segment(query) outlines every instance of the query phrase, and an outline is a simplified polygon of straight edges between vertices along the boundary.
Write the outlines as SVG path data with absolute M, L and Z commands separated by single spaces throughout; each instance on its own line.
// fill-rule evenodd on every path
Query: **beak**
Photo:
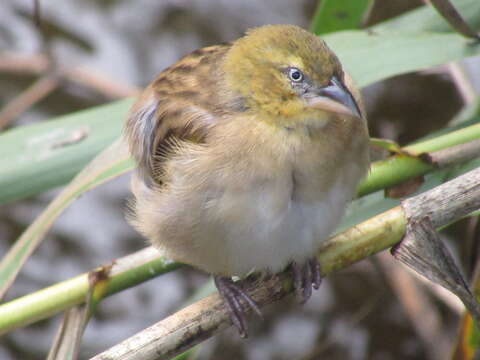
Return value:
M 308 99 L 308 106 L 312 108 L 321 109 L 329 112 L 361 118 L 363 117 L 357 103 L 348 89 L 344 86 L 340 80 L 339 81 L 334 75 L 331 79 L 329 84 L 325 87 L 320 88 L 316 90 L 314 95 Z

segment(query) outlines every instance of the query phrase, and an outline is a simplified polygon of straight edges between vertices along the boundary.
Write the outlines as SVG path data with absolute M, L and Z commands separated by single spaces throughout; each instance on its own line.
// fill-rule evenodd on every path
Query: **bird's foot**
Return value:
M 230 278 L 218 276 L 214 276 L 214 280 L 215 284 L 225 303 L 228 309 L 230 318 L 233 324 L 238 330 L 241 337 L 244 338 L 248 337 L 246 318 L 244 308 L 244 306 L 249 307 L 259 316 L 263 318 L 262 314 L 259 307 L 251 297 L 239 286 L 233 282 Z M 242 299 L 245 304 L 243 307 L 241 303 Z
M 312 293 L 312 288 L 319 289 L 322 279 L 320 271 L 320 265 L 317 259 L 314 257 L 305 262 L 303 266 L 299 266 L 295 261 L 291 264 L 293 275 L 293 284 L 296 296 L 300 303 L 304 303 L 311 297 Z

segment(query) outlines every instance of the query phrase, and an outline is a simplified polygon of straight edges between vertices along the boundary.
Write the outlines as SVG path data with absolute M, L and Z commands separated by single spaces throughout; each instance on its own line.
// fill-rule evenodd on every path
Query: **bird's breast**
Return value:
M 226 124 L 224 128 L 214 129 L 207 146 L 195 145 L 170 160 L 166 165 L 169 183 L 161 192 L 153 193 L 147 188 L 145 194 L 137 194 L 137 214 L 142 223 L 154 224 L 150 228 L 140 227 L 166 255 L 178 261 L 187 263 L 214 274 L 242 276 L 253 270 L 280 271 L 292 261 L 301 262 L 315 253 L 320 243 L 328 237 L 340 220 L 348 201 L 353 197 L 357 184 L 367 171 L 368 156 L 363 142 L 352 139 L 344 141 L 334 136 L 312 136 L 269 127 L 270 125 L 247 120 Z M 142 222 L 144 217 L 150 217 L 149 221 Z
M 348 146 L 339 142 L 338 138 L 321 137 L 313 138 L 308 132 L 293 134 L 289 131 L 279 131 L 261 127 L 253 131 L 249 138 L 232 140 L 231 151 L 224 152 L 224 169 L 229 178 L 215 177 L 215 188 L 223 190 L 217 192 L 218 196 L 212 196 L 206 204 L 212 224 L 222 224 L 224 243 L 214 245 L 223 249 L 222 253 L 227 254 L 225 263 L 232 274 L 242 275 L 254 269 L 258 270 L 267 269 L 275 272 L 280 270 L 293 260 L 302 261 L 314 253 L 322 241 L 326 239 L 341 219 L 347 203 L 353 197 L 357 184 L 367 171 L 368 157 L 366 147 L 361 144 L 357 146 L 355 139 L 350 139 Z M 235 146 L 243 152 L 235 152 Z M 235 141 L 244 142 L 235 145 Z M 233 153 L 234 159 L 228 159 Z

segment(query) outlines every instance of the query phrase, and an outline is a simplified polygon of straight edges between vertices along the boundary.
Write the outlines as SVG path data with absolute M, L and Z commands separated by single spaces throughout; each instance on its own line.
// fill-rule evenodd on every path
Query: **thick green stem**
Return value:
M 11 329 L 27 325 L 78 304 L 84 302 L 89 290 L 89 272 L 11 301 L 0 306 L 0 334 L 7 332 Z M 94 292 L 94 301 L 99 302 L 98 294 L 102 294 L 102 297 L 108 296 L 148 280 L 166 272 L 176 269 L 180 265 L 160 256 L 158 252 L 152 248 L 148 248 L 115 261 L 110 271 L 105 272 L 110 274 L 105 281 L 99 283 L 105 287 L 102 291 Z

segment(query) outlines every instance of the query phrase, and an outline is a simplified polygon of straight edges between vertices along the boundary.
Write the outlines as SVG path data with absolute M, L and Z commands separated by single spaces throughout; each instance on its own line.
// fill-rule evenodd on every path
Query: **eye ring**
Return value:
M 301 82 L 304 78 L 304 76 L 302 72 L 297 68 L 291 67 L 293 68 L 289 68 L 288 72 L 288 76 L 291 81 L 297 82 Z

